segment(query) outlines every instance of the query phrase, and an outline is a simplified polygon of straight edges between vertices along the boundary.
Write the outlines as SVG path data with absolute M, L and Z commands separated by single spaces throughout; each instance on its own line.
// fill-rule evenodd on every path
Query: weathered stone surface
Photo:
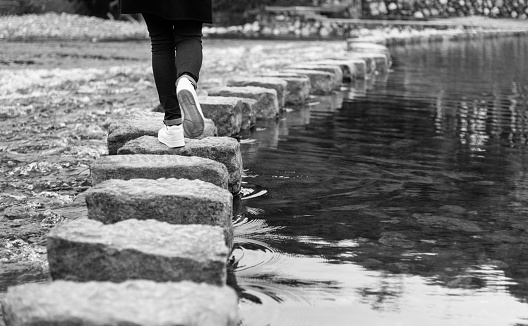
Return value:
M 332 92 L 335 88 L 337 81 L 335 74 L 330 73 L 325 71 L 312 70 L 304 69 L 287 69 L 283 71 L 286 73 L 293 73 L 308 76 L 310 80 L 311 86 L 310 90 L 311 94 L 322 95 L 328 94 Z
M 144 116 L 136 117 L 125 117 L 110 124 L 108 130 L 109 133 L 107 141 L 108 149 L 110 155 L 115 155 L 118 149 L 130 140 L 146 135 L 155 136 L 157 137 L 158 132 L 163 126 L 163 121 L 164 113 L 148 112 Z M 199 138 L 211 137 L 217 135 L 217 129 L 213 121 L 209 119 L 205 119 L 205 126 L 203 135 Z
M 311 62 L 304 62 L 289 66 L 287 69 L 291 68 L 296 69 L 301 69 L 314 70 L 328 72 L 335 75 L 335 82 L 334 89 L 338 89 L 343 81 L 343 72 L 340 66 L 335 64 L 332 65 L 328 64 L 315 64 Z
M 257 103 L 257 101 L 253 99 L 247 98 L 237 98 L 240 100 L 238 104 L 241 108 L 242 114 L 242 122 L 241 129 L 242 131 L 247 130 L 255 126 L 256 122 L 256 115 L 255 110 L 254 108 Z
M 239 104 L 239 98 L 223 97 L 199 97 L 199 102 L 201 103 L 201 107 L 205 117 L 211 119 L 215 124 L 217 128 L 219 136 L 235 136 L 239 134 L 242 126 L 243 120 L 242 108 Z
M 229 251 L 225 243 L 224 233 L 221 227 L 205 225 L 176 225 L 154 220 L 127 220 L 113 224 L 104 224 L 98 221 L 87 219 L 80 219 L 59 224 L 48 233 L 47 250 L 50 273 L 53 279 L 59 279 L 83 282 L 90 281 L 103 281 L 122 282 L 127 280 L 142 279 L 160 282 L 171 282 L 184 281 L 203 282 L 216 285 L 226 285 L 226 267 Z
M 366 75 L 366 64 L 365 60 L 361 59 L 334 60 L 331 59 L 327 60 L 322 60 L 310 62 L 313 64 L 320 65 L 339 65 L 343 72 L 343 81 L 350 81 L 354 79 L 364 79 Z
M 279 107 L 277 93 L 274 89 L 263 88 L 261 87 L 248 86 L 246 87 L 220 87 L 209 89 L 208 92 L 209 96 L 239 97 L 253 99 L 257 101 L 253 107 L 257 119 L 264 119 L 275 118 L 279 112 Z
M 238 299 L 236 293 L 230 287 L 224 286 L 219 287 L 206 284 L 198 284 L 191 282 L 167 283 L 158 283 L 151 281 L 135 280 L 117 284 L 110 282 L 93 282 L 81 283 L 65 281 L 57 281 L 50 284 L 27 284 L 9 288 L 3 306 L 5 323 L 9 326 L 26 326 L 35 325 L 46 326 L 69 325 L 100 326 L 120 326 L 124 325 L 147 326 L 238 326 Z
M 277 92 L 277 97 L 279 106 L 279 110 L 280 109 L 284 108 L 287 83 L 285 80 L 279 78 L 269 77 L 247 76 L 242 76 L 238 77 L 233 77 L 227 81 L 227 86 L 244 87 L 248 86 L 252 86 L 273 89 Z
M 88 209 L 88 218 L 109 224 L 130 219 L 145 220 L 151 219 L 174 224 L 202 224 L 222 227 L 226 238 L 226 243 L 230 249 L 233 243 L 232 208 L 233 197 L 229 191 L 209 183 L 198 180 L 178 179 L 161 179 L 155 180 L 143 179 L 121 180 L 112 179 L 103 182 L 86 191 L 86 202 Z
M 262 76 L 267 77 L 276 77 L 285 80 L 287 84 L 285 99 L 285 104 L 296 105 L 301 105 L 305 103 L 309 96 L 311 88 L 311 84 L 310 79 L 307 75 L 291 73 L 270 72 L 262 75 Z
M 374 43 L 366 42 L 354 42 L 354 39 L 350 39 L 352 40 L 347 40 L 347 50 L 353 52 L 369 53 L 382 54 L 386 56 L 388 61 L 390 61 L 391 55 L 389 49 L 384 45 Z
M 126 180 L 140 178 L 149 179 L 172 178 L 196 179 L 211 183 L 220 187 L 228 189 L 228 172 L 226 167 L 221 163 L 206 158 L 198 157 L 190 157 L 174 155 L 117 155 L 115 156 L 102 156 L 91 165 L 92 184 L 96 185 L 101 182 L 110 179 L 121 179 Z
M 372 59 L 375 63 L 376 68 L 376 72 L 387 73 L 392 63 L 389 58 L 385 55 L 384 54 L 372 53 L 365 53 L 364 57 L 367 56 Z
M 194 139 L 187 140 L 185 147 L 179 148 L 169 148 L 158 142 L 156 137 L 144 136 L 129 142 L 118 151 L 118 154 L 142 154 L 165 155 L 195 156 L 213 160 L 222 163 L 227 168 L 228 176 L 228 189 L 233 193 L 239 193 L 241 186 L 241 178 L 243 167 L 242 157 L 240 151 L 240 145 L 237 140 L 229 137 L 210 137 L 198 140 Z
M 365 61 L 366 67 L 366 73 L 365 78 L 369 78 L 370 76 L 376 72 L 376 63 L 374 59 L 368 54 L 356 52 L 351 52 L 345 56 L 341 56 L 343 55 L 333 57 L 331 60 L 361 60 Z
M 354 43 L 372 43 L 381 45 L 386 46 L 387 44 L 387 38 L 384 36 L 368 35 L 370 36 L 364 36 L 353 38 L 348 38 L 347 40 L 347 44 Z

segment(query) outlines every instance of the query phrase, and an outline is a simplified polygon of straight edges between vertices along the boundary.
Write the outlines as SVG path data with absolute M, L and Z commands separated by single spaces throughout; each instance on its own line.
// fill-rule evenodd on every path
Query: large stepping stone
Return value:
M 178 179 L 161 179 L 155 180 L 143 179 L 121 180 L 112 179 L 103 182 L 87 190 L 85 198 L 88 209 L 88 218 L 107 224 L 115 223 L 129 219 L 146 220 L 151 219 L 174 224 L 201 224 L 221 227 L 224 231 L 226 243 L 230 249 L 233 243 L 232 208 L 233 197 L 229 191 L 209 183 L 198 180 Z
M 238 98 L 224 97 L 199 97 L 198 100 L 200 103 L 204 116 L 212 120 L 217 127 L 218 132 L 218 136 L 235 136 L 239 134 L 242 128 L 243 123 L 246 125 L 251 123 L 252 116 L 244 116 L 242 110 L 243 105 Z
M 310 92 L 311 94 L 320 95 L 324 95 L 332 93 L 335 89 L 336 85 L 338 82 L 335 74 L 329 72 L 310 69 L 287 69 L 282 72 L 286 73 L 304 75 L 309 77 L 311 85 Z
M 227 168 L 228 176 L 228 187 L 229 191 L 235 194 L 239 192 L 241 188 L 241 178 L 243 167 L 240 145 L 237 140 L 229 137 L 211 137 L 198 140 L 194 139 L 187 140 L 185 147 L 177 148 L 169 148 L 158 142 L 156 137 L 144 136 L 129 142 L 118 151 L 118 154 L 140 154 L 163 155 L 195 156 L 213 160 L 223 164 Z
M 343 81 L 350 81 L 356 79 L 364 79 L 366 75 L 366 64 L 365 60 L 361 59 L 334 60 L 331 59 L 327 60 L 321 60 L 308 62 L 311 64 L 318 65 L 339 65 L 343 72 Z
M 364 36 L 352 38 L 348 38 L 347 41 L 347 45 L 351 43 L 372 43 L 381 45 L 386 46 L 387 44 L 387 38 L 383 36 L 380 36 L 370 35 L 368 36 Z
M 127 280 L 142 279 L 163 282 L 193 281 L 198 283 L 202 282 L 220 286 L 226 284 L 226 269 L 229 250 L 225 243 L 224 233 L 221 227 L 205 225 L 176 225 L 154 220 L 146 220 L 140 221 L 132 219 L 112 224 L 106 224 L 90 219 L 78 219 L 78 220 L 61 223 L 50 231 L 47 238 L 47 252 L 50 274 L 54 280 L 60 279 L 80 282 L 97 281 L 123 282 Z
M 337 55 L 330 58 L 328 59 L 331 60 L 361 60 L 365 62 L 366 67 L 365 74 L 364 78 L 370 78 L 372 74 L 376 73 L 376 61 L 368 54 L 356 52 L 351 52 L 344 55 Z
M 206 158 L 198 157 L 191 157 L 172 155 L 114 155 L 112 156 L 103 156 L 98 159 L 91 165 L 92 185 L 96 185 L 106 180 L 113 179 L 120 179 L 125 180 L 141 178 L 148 179 L 173 178 L 196 179 L 211 183 L 217 186 L 228 189 L 228 171 L 224 164 Z
M 301 62 L 303 63 L 298 63 L 287 67 L 286 69 L 292 68 L 295 69 L 302 69 L 322 71 L 331 73 L 335 75 L 335 83 L 334 88 L 338 90 L 343 80 L 343 72 L 342 68 L 338 65 L 334 64 L 335 65 L 323 64 L 314 64 L 311 62 Z
M 238 299 L 234 290 L 226 286 L 221 287 L 205 284 L 198 284 L 191 282 L 167 283 L 157 283 L 152 281 L 136 280 L 117 284 L 110 282 L 93 282 L 81 283 L 65 281 L 57 281 L 50 284 L 25 284 L 9 288 L 3 304 L 4 318 L 7 326 L 46 326 L 69 325 L 102 326 L 121 326 L 125 325 L 146 326 L 238 326 Z
M 356 52 L 372 54 L 381 54 L 385 56 L 387 60 L 388 66 L 389 68 L 392 63 L 391 58 L 391 54 L 388 48 L 384 45 L 374 43 L 366 42 L 356 42 L 347 40 L 347 50 L 352 52 Z
M 111 123 L 108 128 L 109 136 L 108 134 L 107 142 L 108 150 L 110 155 L 115 155 L 119 149 L 128 141 L 145 135 L 153 136 L 157 137 L 159 130 L 164 126 L 163 122 L 164 114 L 156 112 L 148 112 L 141 116 L 137 117 L 124 117 Z M 217 129 L 213 121 L 209 119 L 205 119 L 204 133 L 199 138 L 211 137 L 217 135 Z
M 257 119 L 267 119 L 276 118 L 279 112 L 279 107 L 277 93 L 274 89 L 263 88 L 261 87 L 248 86 L 246 87 L 217 87 L 208 90 L 208 95 L 213 96 L 234 97 L 249 98 L 257 101 L 253 107 L 253 109 Z
M 252 86 L 273 89 L 277 92 L 277 97 L 279 106 L 279 110 L 284 108 L 286 91 L 287 87 L 287 82 L 283 79 L 271 77 L 245 76 L 246 77 L 241 76 L 239 77 L 233 77 L 227 81 L 227 86 L 244 87 L 248 86 Z
M 374 63 L 375 67 L 375 71 L 379 72 L 384 73 L 388 72 L 388 70 L 391 64 L 391 62 L 386 55 L 377 53 L 354 53 L 353 55 L 359 56 L 360 57 L 366 60 L 367 58 L 372 60 Z
M 276 77 L 286 81 L 287 83 L 285 99 L 285 104 L 296 105 L 303 105 L 309 97 L 311 86 L 310 78 L 306 75 L 291 73 L 269 72 L 261 75 L 264 77 Z

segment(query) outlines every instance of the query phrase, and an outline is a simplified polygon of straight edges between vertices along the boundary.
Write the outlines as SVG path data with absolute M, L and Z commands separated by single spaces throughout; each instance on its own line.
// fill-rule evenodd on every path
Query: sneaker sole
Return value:
M 189 90 L 184 89 L 179 91 L 177 97 L 183 111 L 184 115 L 183 127 L 186 135 L 191 138 L 198 137 L 202 135 L 204 130 L 204 119 L 193 95 Z
M 167 139 L 162 136 L 161 137 L 158 133 L 158 140 L 162 143 L 169 147 L 173 148 L 180 147 L 184 147 L 185 145 L 185 144 L 184 140 L 176 141 L 167 140 Z

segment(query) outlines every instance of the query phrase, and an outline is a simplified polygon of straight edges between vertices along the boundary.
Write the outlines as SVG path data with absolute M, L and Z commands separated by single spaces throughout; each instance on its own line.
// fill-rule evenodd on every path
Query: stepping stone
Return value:
M 343 71 L 339 65 L 330 65 L 314 64 L 311 62 L 304 62 L 296 64 L 286 67 L 286 69 L 302 69 L 322 71 L 331 73 L 335 75 L 335 80 L 336 82 L 334 86 L 338 90 L 340 86 L 343 81 Z
M 146 135 L 154 136 L 157 137 L 159 130 L 164 126 L 163 122 L 164 114 L 156 112 L 147 112 L 144 116 L 136 117 L 128 117 L 126 116 L 121 119 L 111 123 L 108 128 L 109 133 L 107 141 L 108 150 L 110 155 L 115 155 L 118 149 L 130 140 Z M 201 138 L 216 136 L 217 134 L 216 126 L 212 120 L 206 118 L 204 132 Z
M 352 52 L 356 52 L 372 54 L 382 54 L 386 56 L 390 68 L 391 60 L 391 54 L 388 48 L 384 45 L 366 42 L 351 42 L 347 40 L 347 50 Z
M 238 98 L 222 97 L 199 97 L 198 100 L 200 103 L 204 116 L 214 121 L 218 131 L 218 136 L 235 136 L 239 134 L 241 130 L 244 117 L 242 111 L 242 105 Z M 251 116 L 246 116 L 246 124 L 248 124 L 247 120 L 251 120 Z
M 268 73 L 262 74 L 263 77 L 276 77 L 286 81 L 287 82 L 285 98 L 285 104 L 296 105 L 303 105 L 309 97 L 310 92 L 311 88 L 310 78 L 306 75 L 291 73 L 272 72 Z
M 276 118 L 279 112 L 279 107 L 277 93 L 274 89 L 263 88 L 261 87 L 247 86 L 249 87 L 217 87 L 208 90 L 208 95 L 211 96 L 236 97 L 247 98 L 253 99 L 257 101 L 253 107 L 253 109 L 257 119 L 267 119 Z
M 211 183 L 224 189 L 228 189 L 228 172 L 224 164 L 206 158 L 198 157 L 189 157 L 174 155 L 116 155 L 114 156 L 103 156 L 98 159 L 91 165 L 92 185 L 96 185 L 106 180 L 113 179 L 118 179 L 127 180 L 140 178 L 147 179 L 174 178 L 182 178 L 192 180 L 196 179 Z
M 243 131 L 248 130 L 254 127 L 256 123 L 255 105 L 258 103 L 257 100 L 252 99 L 248 98 L 237 98 L 240 100 L 239 105 L 241 106 L 242 112 L 242 121 L 241 130 Z
M 338 83 L 335 74 L 329 73 L 329 72 L 310 69 L 287 69 L 282 72 L 293 74 L 305 75 L 310 78 L 311 87 L 310 92 L 311 94 L 320 95 L 330 94 L 335 88 L 335 85 Z
M 140 221 L 132 219 L 112 224 L 104 224 L 98 221 L 87 219 L 78 220 L 61 223 L 50 231 L 47 238 L 47 252 L 50 274 L 54 280 L 66 280 L 79 282 L 100 281 L 123 282 L 127 280 L 141 279 L 162 282 L 192 281 L 198 283 L 202 282 L 220 286 L 226 284 L 226 268 L 229 251 L 225 243 L 224 233 L 221 227 L 205 225 L 176 225 L 154 220 L 146 220 Z
M 330 60 L 324 60 L 309 62 L 316 65 L 339 65 L 343 72 L 343 81 L 350 81 L 354 79 L 361 79 L 365 78 L 366 72 L 366 64 L 365 60 L 361 59 L 334 60 L 328 59 Z
M 117 284 L 109 282 L 93 282 L 81 283 L 65 281 L 57 281 L 50 284 L 37 284 L 33 283 L 10 287 L 3 303 L 5 325 L 28 326 L 32 325 L 49 326 L 65 325 L 116 326 L 130 325 L 141 326 L 238 326 L 238 299 L 234 290 L 226 286 L 219 287 L 206 284 L 198 284 L 190 282 L 168 283 L 159 283 L 142 280 L 135 280 Z
M 105 224 L 111 224 L 130 219 L 143 220 L 150 219 L 175 224 L 201 224 L 221 227 L 224 231 L 227 246 L 231 248 L 233 243 L 232 208 L 233 197 L 229 191 L 209 183 L 198 180 L 176 179 L 163 179 L 153 180 L 145 179 L 117 180 L 113 179 L 102 182 L 86 191 L 86 202 L 88 209 L 88 218 L 99 221 Z
M 185 146 L 181 148 L 169 148 L 158 142 L 156 137 L 144 136 L 126 143 L 118 152 L 118 154 L 136 154 L 169 155 L 192 156 L 213 160 L 223 164 L 227 168 L 228 178 L 228 188 L 230 192 L 235 194 L 239 192 L 241 188 L 241 178 L 243 167 L 240 145 L 237 140 L 229 137 L 210 137 L 198 140 L 196 139 L 188 139 Z
M 375 71 L 383 73 L 387 73 L 391 63 L 387 57 L 386 55 L 378 53 L 361 53 L 360 52 L 359 57 L 366 60 L 368 58 L 374 62 L 375 70 Z M 355 52 L 354 55 L 358 55 Z
M 348 38 L 347 41 L 347 45 L 351 43 L 372 43 L 381 45 L 386 46 L 387 44 L 387 38 L 383 36 L 377 36 L 372 35 L 368 36 L 364 36 L 353 38 Z
M 376 69 L 376 63 L 374 59 L 368 54 L 352 52 L 345 55 L 336 56 L 329 59 L 332 60 L 362 60 L 364 61 L 366 65 L 365 76 L 364 78 L 369 78 L 370 76 L 371 75 L 375 73 Z
M 248 76 L 244 77 L 233 77 L 227 81 L 227 86 L 244 87 L 251 86 L 274 89 L 277 93 L 277 96 L 279 105 L 279 109 L 283 109 L 285 102 L 285 97 L 287 86 L 287 82 L 283 79 L 271 77 L 252 77 Z

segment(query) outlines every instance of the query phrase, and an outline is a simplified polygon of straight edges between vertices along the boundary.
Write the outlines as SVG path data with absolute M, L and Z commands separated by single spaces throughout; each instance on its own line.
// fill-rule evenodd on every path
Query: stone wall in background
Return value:
M 501 18 L 510 18 L 527 19 L 528 15 L 528 0 L 363 0 L 363 18 L 388 18 L 403 19 L 407 18 L 420 19 L 425 19 L 431 17 L 457 17 L 474 15 Z

